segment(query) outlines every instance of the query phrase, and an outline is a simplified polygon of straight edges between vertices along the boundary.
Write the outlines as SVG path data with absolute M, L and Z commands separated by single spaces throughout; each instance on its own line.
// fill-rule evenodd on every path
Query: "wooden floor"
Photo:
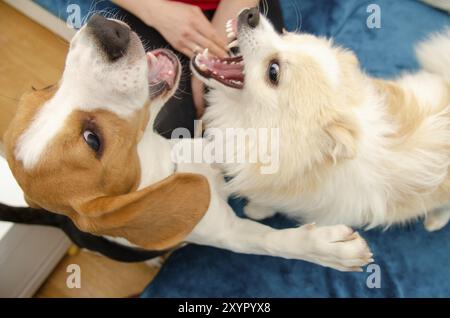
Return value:
M 22 94 L 33 87 L 42 88 L 57 82 L 61 76 L 68 47 L 66 42 L 46 29 L 35 23 L 4 3 L 0 0 L 0 136 L 2 136 L 8 124 L 15 112 L 18 100 Z M 116 262 L 85 251 L 81 251 L 65 257 L 35 296 L 40 297 L 127 297 L 138 294 L 147 285 L 157 272 L 157 268 L 148 266 L 144 264 L 129 264 Z M 81 269 L 81 289 L 69 289 L 66 285 L 68 274 L 66 270 L 68 264 L 78 264 Z
M 36 88 L 41 88 L 57 82 L 63 70 L 65 57 L 68 48 L 68 44 L 60 38 L 32 21 L 4 3 L 0 1 L 0 104 L 0 136 L 3 136 L 4 130 L 14 114 L 18 99 L 25 92 L 31 90 L 32 86 Z
M 142 263 L 130 264 L 117 262 L 87 251 L 82 250 L 72 255 L 68 255 L 62 260 L 49 278 L 36 294 L 35 297 L 131 297 L 140 294 L 145 287 L 158 272 L 158 268 L 154 266 L 151 267 Z M 66 284 L 68 276 L 67 269 L 70 264 L 77 264 L 80 268 L 80 288 L 69 289 Z

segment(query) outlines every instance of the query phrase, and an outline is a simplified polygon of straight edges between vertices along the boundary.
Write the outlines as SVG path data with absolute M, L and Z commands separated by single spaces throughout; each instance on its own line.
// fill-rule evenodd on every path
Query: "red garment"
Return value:
M 198 6 L 199 7 L 203 10 L 214 10 L 218 7 L 220 0 L 171 0 L 174 1 L 181 2 L 189 4 Z

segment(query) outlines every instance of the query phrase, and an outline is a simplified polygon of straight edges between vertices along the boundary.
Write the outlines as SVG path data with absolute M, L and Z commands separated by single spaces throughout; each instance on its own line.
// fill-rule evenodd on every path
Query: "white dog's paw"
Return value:
M 312 241 L 311 257 L 313 261 L 321 265 L 333 268 L 342 271 L 362 271 L 362 267 L 373 262 L 373 255 L 365 240 L 359 234 L 349 227 L 344 225 L 317 227 L 314 225 L 305 225 L 310 232 L 310 238 Z
M 265 207 L 249 202 L 244 208 L 244 212 L 246 216 L 254 220 L 262 220 L 266 218 L 268 218 L 272 216 L 276 213 L 272 208 L 266 207 Z
M 365 240 L 359 234 L 349 227 L 342 225 L 328 226 L 318 227 L 313 224 L 308 224 L 297 229 L 300 235 L 299 249 L 300 253 L 299 258 L 324 266 L 336 269 L 342 271 L 362 271 L 362 267 L 373 262 L 372 254 Z
M 433 212 L 427 216 L 424 222 L 425 229 L 430 232 L 437 231 L 445 227 L 448 223 L 450 219 L 450 210 L 446 210 L 442 211 L 439 211 Z

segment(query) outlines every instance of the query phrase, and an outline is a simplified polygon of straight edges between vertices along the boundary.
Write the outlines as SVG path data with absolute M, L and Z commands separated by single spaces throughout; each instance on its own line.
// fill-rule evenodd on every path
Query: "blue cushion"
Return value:
M 392 228 L 386 231 L 372 230 L 361 234 L 367 240 L 375 256 L 376 269 L 371 268 L 361 273 L 343 273 L 306 262 L 254 255 L 242 255 L 211 247 L 189 245 L 173 253 L 163 266 L 159 273 L 142 294 L 142 297 L 321 297 L 450 297 L 450 226 L 436 233 L 429 233 L 424 230 L 422 223 L 417 222 L 404 227 Z M 277 216 L 265 223 L 278 228 L 282 228 L 293 224 L 281 216 Z M 238 215 L 242 215 L 243 201 L 234 199 L 229 201 Z M 380 276 L 380 288 L 369 288 L 376 280 L 373 275 L 379 270 Z
M 67 12 L 69 5 L 74 4 L 79 6 L 81 19 L 84 21 L 95 12 L 107 12 L 112 14 L 117 12 L 117 6 L 110 1 L 100 0 L 31 0 L 55 16 L 66 22 L 71 12 Z
M 141 297 L 450 297 L 450 226 L 434 233 L 426 233 L 421 222 L 415 222 L 403 228 L 395 227 L 386 231 L 374 230 L 362 233 L 369 243 L 381 273 L 381 288 L 367 288 L 366 281 L 372 281 L 371 272 L 343 273 L 301 261 L 288 260 L 272 257 L 238 254 L 210 247 L 190 245 L 173 253 L 154 280 L 143 293 Z M 391 77 L 407 70 L 413 70 L 418 67 L 413 51 L 413 45 L 428 34 L 450 24 L 449 15 L 412 0 L 371 0 L 367 1 L 355 0 L 338 1 L 322 0 L 281 0 L 288 30 L 295 30 L 301 21 L 301 31 L 334 37 L 336 43 L 355 51 L 366 71 L 374 76 Z M 369 29 L 366 25 L 367 14 L 366 9 L 373 2 L 381 7 L 381 29 Z M 265 223 L 278 227 L 288 226 L 290 222 L 278 216 Z M 237 214 L 242 215 L 243 200 L 230 200 Z M 301 13 L 301 19 L 295 14 L 299 9 Z

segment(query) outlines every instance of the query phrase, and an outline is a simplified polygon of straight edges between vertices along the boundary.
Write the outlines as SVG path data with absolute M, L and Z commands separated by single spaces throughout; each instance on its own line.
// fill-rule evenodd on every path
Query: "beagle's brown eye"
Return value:
M 88 146 L 97 153 L 100 151 L 101 147 L 101 142 L 99 137 L 93 132 L 89 130 L 85 130 L 83 133 L 83 137 Z
M 272 84 L 276 86 L 278 84 L 280 73 L 280 68 L 279 64 L 277 60 L 272 60 L 269 64 L 268 70 L 267 71 L 267 75 L 270 82 Z

